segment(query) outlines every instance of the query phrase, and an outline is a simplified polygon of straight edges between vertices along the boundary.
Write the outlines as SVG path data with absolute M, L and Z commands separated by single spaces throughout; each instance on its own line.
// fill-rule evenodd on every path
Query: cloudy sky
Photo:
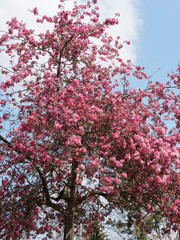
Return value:
M 161 81 L 159 78 L 165 77 L 166 73 L 176 69 L 177 64 L 180 62 L 180 46 L 179 42 L 180 36 L 180 30 L 179 26 L 180 20 L 180 1 L 178 0 L 120 0 L 100 0 L 98 1 L 100 8 L 101 16 L 103 19 L 107 17 L 113 17 L 115 13 L 120 12 L 120 22 L 119 26 L 111 30 L 111 35 L 120 35 L 123 40 L 131 40 L 131 46 L 127 46 L 122 53 L 122 57 L 125 59 L 131 59 L 133 63 L 140 65 L 145 66 L 146 72 L 150 75 L 154 73 L 159 67 L 160 69 L 153 77 Z M 36 25 L 34 16 L 27 9 L 33 9 L 36 5 L 42 14 L 52 15 L 56 13 L 59 0 L 1 0 L 0 9 L 0 14 L 1 18 L 0 25 L 0 30 L 6 30 L 5 22 L 15 16 L 27 23 L 29 27 L 33 28 L 37 27 Z M 74 0 L 67 0 L 68 7 L 72 6 Z M 79 0 L 76 2 L 86 2 L 86 0 Z
M 134 62 L 136 62 L 136 48 L 135 44 L 138 39 L 138 35 L 142 26 L 142 21 L 139 13 L 138 12 L 138 4 L 140 0 L 133 1 L 134 0 L 100 0 L 98 1 L 100 8 L 101 18 L 104 19 L 107 17 L 114 17 L 115 13 L 119 12 L 121 16 L 120 19 L 120 25 L 111 29 L 111 35 L 120 35 L 123 40 L 131 40 L 132 45 L 123 50 L 122 55 L 124 59 L 130 59 Z M 57 5 L 58 7 L 59 0 L 15 0 L 1 0 L 0 12 L 2 21 L 0 23 L 0 29 L 4 29 L 6 28 L 5 24 L 7 20 L 11 19 L 13 16 L 17 16 L 17 18 L 26 22 L 29 27 L 33 28 L 37 28 L 37 24 L 35 22 L 35 17 L 27 9 L 32 9 L 37 6 L 41 15 L 46 14 L 51 16 L 55 14 L 58 10 Z M 74 0 L 67 0 L 66 3 L 67 8 L 72 7 Z M 86 0 L 78 0 L 79 3 L 86 2 Z M 39 26 L 42 27 L 41 23 Z

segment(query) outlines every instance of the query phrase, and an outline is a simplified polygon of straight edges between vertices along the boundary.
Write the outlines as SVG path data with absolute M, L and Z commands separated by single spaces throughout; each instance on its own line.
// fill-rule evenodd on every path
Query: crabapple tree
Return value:
M 141 66 L 133 66 L 130 61 L 124 62 L 121 58 L 121 48 L 130 42 L 121 42 L 120 36 L 114 39 L 107 34 L 107 28 L 119 23 L 117 18 L 108 18 L 103 21 L 99 20 L 99 13 L 96 0 L 79 5 L 75 4 L 71 11 L 66 10 L 61 2 L 57 15 L 51 17 L 39 15 L 37 7 L 32 10 L 37 19 L 37 24 L 52 24 L 52 30 L 37 34 L 33 29 L 26 29 L 26 25 L 15 18 L 7 22 L 8 30 L 0 35 L 0 53 L 8 55 L 9 65 L 1 66 L 0 99 L 0 186 L 0 239 L 21 239 L 23 235 L 28 238 L 43 234 L 44 239 L 52 238 L 54 233 L 64 234 L 64 240 L 72 240 L 82 226 L 87 235 L 94 221 L 102 221 L 115 209 L 134 209 L 135 222 L 143 227 L 141 214 L 142 208 L 149 213 L 156 213 L 161 212 L 166 219 L 167 226 L 164 230 L 178 229 L 180 204 L 179 195 L 179 138 L 180 115 L 178 90 L 180 83 L 179 65 L 177 72 L 169 75 L 169 83 L 151 82 Z M 147 81 L 147 88 L 138 90 L 130 87 L 129 79 L 136 81 Z M 169 122 L 173 125 L 172 129 L 168 128 Z

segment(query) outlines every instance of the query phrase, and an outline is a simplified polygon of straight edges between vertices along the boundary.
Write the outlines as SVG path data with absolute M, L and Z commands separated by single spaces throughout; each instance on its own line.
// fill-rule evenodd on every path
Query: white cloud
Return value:
M 120 22 L 118 26 L 114 27 L 110 30 L 110 34 L 113 36 L 119 35 L 121 37 L 122 41 L 127 40 L 131 41 L 131 45 L 126 47 L 122 51 L 122 59 L 131 59 L 135 64 L 136 60 L 136 46 L 135 44 L 138 39 L 138 32 L 142 25 L 142 21 L 139 16 L 138 11 L 138 5 L 140 0 L 99 0 L 98 4 L 100 7 L 100 11 L 102 19 L 109 17 L 113 17 L 116 12 L 120 13 Z M 52 16 L 57 12 L 58 8 L 59 0 L 15 0 L 17 1 L 11 0 L 1 0 L 1 6 L 0 11 L 1 19 L 0 26 L 0 30 L 6 30 L 5 22 L 16 16 L 20 20 L 22 20 L 27 23 L 27 26 L 33 28 L 37 29 L 37 25 L 35 21 L 35 18 L 32 13 L 29 12 L 28 9 L 32 9 L 37 6 L 39 10 L 42 15 L 46 14 Z M 67 6 L 70 7 L 73 5 L 74 0 L 67 0 Z M 44 28 L 39 24 L 39 31 Z M 84 0 L 79 0 L 76 2 L 87 2 Z
M 131 59 L 134 64 L 136 61 L 136 46 L 135 44 L 138 39 L 138 37 L 139 29 L 143 27 L 142 26 L 143 21 L 142 20 L 139 16 L 138 8 L 138 4 L 140 4 L 140 1 L 138 0 L 99 0 L 99 2 L 102 18 L 111 17 L 113 17 L 115 13 L 120 13 L 119 24 L 119 25 L 114 27 L 110 30 L 110 34 L 114 36 L 118 35 L 121 37 L 122 41 L 127 40 L 131 42 L 131 46 L 126 46 L 122 51 L 122 55 L 123 59 Z

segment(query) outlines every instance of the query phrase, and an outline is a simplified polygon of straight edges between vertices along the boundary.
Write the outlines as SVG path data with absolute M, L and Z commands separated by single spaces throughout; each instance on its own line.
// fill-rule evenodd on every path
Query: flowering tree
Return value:
M 1 130 L 0 141 L 0 194 L 0 239 L 20 239 L 22 235 L 28 237 L 42 234 L 51 239 L 54 233 L 64 234 L 64 240 L 73 240 L 73 235 L 77 233 L 81 225 L 89 230 L 95 220 L 103 221 L 115 208 L 128 209 L 134 207 L 137 224 L 142 224 L 141 213 L 142 209 L 151 213 L 163 212 L 167 220 L 167 229 L 172 228 L 177 229 L 179 222 L 179 149 L 178 144 L 180 137 L 179 130 L 180 122 L 179 95 L 170 89 L 179 87 L 179 70 L 174 74 L 170 75 L 170 81 L 166 84 L 150 82 L 140 66 L 134 67 L 129 60 L 126 64 L 121 58 L 120 51 L 123 45 L 120 38 L 114 39 L 106 33 L 107 28 L 118 23 L 116 18 L 108 18 L 102 23 L 99 19 L 98 7 L 95 0 L 84 5 L 74 5 L 73 11 L 66 11 L 60 3 L 59 12 L 53 17 L 44 16 L 37 19 L 38 23 L 42 24 L 46 22 L 53 25 L 53 29 L 43 33 L 37 34 L 15 18 L 8 22 L 8 33 L 3 33 L 0 39 L 0 52 L 8 54 L 10 66 L 1 66 L 1 71 L 4 76 L 0 83 L 1 95 L 0 103 L 1 107 L 0 126 Z M 139 80 L 147 81 L 147 89 L 131 89 L 128 80 L 130 75 Z M 174 129 L 169 130 L 166 124 L 169 118 L 173 122 Z M 32 12 L 39 16 L 36 7 Z M 119 83 L 124 87 L 120 91 Z

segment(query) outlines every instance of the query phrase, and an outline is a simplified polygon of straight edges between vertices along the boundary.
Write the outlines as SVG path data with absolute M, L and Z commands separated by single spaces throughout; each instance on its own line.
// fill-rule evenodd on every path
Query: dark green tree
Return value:
M 142 219 L 140 224 L 138 223 L 137 225 L 137 219 L 134 214 L 134 212 L 132 209 L 117 215 L 120 216 L 116 219 L 107 221 L 107 225 L 109 225 L 111 229 L 117 233 L 122 240 L 156 240 L 154 239 L 160 240 L 164 239 L 159 229 L 163 226 L 164 220 L 162 213 L 156 214 L 144 212 L 142 212 Z M 166 234 L 169 236 L 169 233 Z
M 96 221 L 95 221 L 92 228 L 92 233 L 88 236 L 87 240 L 108 240 L 107 236 L 108 235 L 103 232 L 103 227 L 100 222 Z

